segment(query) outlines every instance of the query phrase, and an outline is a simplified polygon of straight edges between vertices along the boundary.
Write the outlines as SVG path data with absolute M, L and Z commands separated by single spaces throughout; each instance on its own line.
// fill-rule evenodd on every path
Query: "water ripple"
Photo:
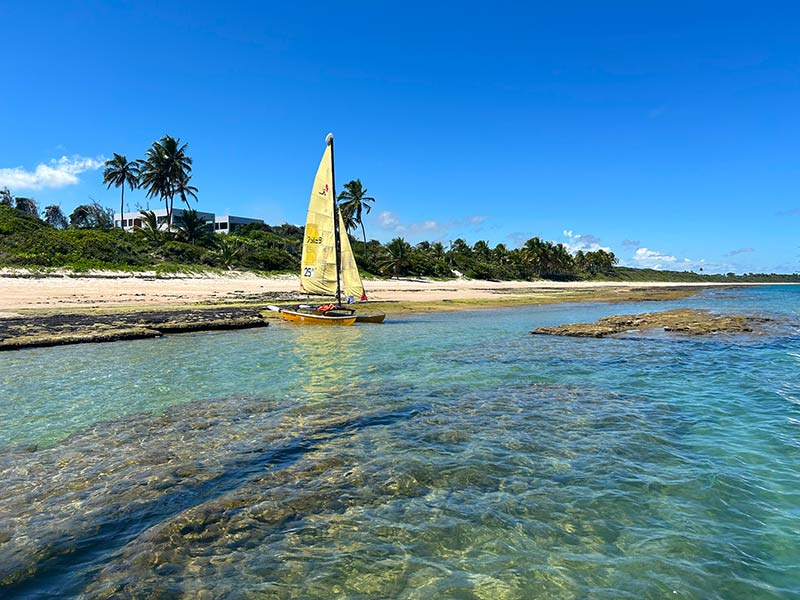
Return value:
M 578 598 L 797 598 L 800 521 L 800 390 L 796 381 L 800 338 L 787 329 L 747 339 L 550 339 L 527 335 L 532 327 L 647 309 L 641 305 L 582 305 L 414 317 L 402 324 L 335 334 L 287 327 L 225 335 L 183 336 L 102 348 L 57 349 L 69 372 L 64 378 L 44 367 L 55 350 L 15 355 L 0 365 L 0 381 L 10 400 L 0 404 L 6 441 L 0 455 L 0 593 L 3 597 L 162 598 L 478 598 L 493 599 Z M 797 290 L 745 290 L 700 296 L 681 305 L 799 315 Z

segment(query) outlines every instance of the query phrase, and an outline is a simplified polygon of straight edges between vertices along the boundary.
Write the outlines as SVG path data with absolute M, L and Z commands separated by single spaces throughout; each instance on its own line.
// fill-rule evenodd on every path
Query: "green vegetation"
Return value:
M 149 227 L 146 219 L 143 227 L 131 234 L 112 227 L 113 223 L 107 209 L 91 204 L 77 207 L 70 218 L 72 225 L 69 229 L 58 228 L 39 218 L 7 205 L 0 205 L 0 266 L 13 267 L 131 270 L 152 270 L 167 271 L 224 268 L 234 268 L 258 271 L 294 271 L 299 269 L 299 259 L 296 253 L 287 252 L 285 248 L 299 247 L 300 232 L 295 243 L 284 243 L 278 249 L 272 241 L 263 239 L 266 231 L 244 232 L 240 235 L 214 236 L 206 224 L 197 219 L 195 211 L 187 211 L 174 232 Z
M 365 256 L 368 249 L 365 229 L 362 218 L 363 213 L 368 214 L 371 210 L 371 204 L 376 199 L 366 195 L 367 189 L 363 188 L 360 178 L 349 182 L 344 185 L 344 189 L 339 195 L 337 199 L 340 211 L 348 233 L 354 229 L 356 225 L 360 225 L 362 231 Z
M 615 267 L 612 277 L 603 277 L 602 279 L 625 281 L 661 281 L 680 282 L 759 283 L 782 282 L 800 282 L 800 274 L 750 273 L 739 275 L 732 272 L 725 274 L 706 274 L 691 272 L 632 268 L 628 267 Z
M 109 211 L 94 203 L 77 207 L 70 217 L 70 228 L 51 214 L 45 219 L 0 201 L 0 266 L 10 267 L 174 271 L 194 271 L 206 269 L 238 269 L 262 272 L 298 272 L 304 228 L 287 224 L 277 226 L 251 224 L 225 235 L 214 235 L 194 210 L 188 210 L 171 231 L 160 228 L 154 213 L 145 210 L 142 227 L 131 234 L 114 228 Z M 561 245 L 533 238 L 520 249 L 510 250 L 501 244 L 492 248 L 483 240 L 471 246 L 459 238 L 446 248 L 439 242 L 412 245 L 399 237 L 384 245 L 372 239 L 366 243 L 350 238 L 362 272 L 367 276 L 422 276 L 447 278 L 459 273 L 471 278 L 501 280 L 546 278 L 564 280 L 597 279 L 613 281 L 739 282 L 799 281 L 800 275 L 706 275 L 688 272 L 664 271 L 619 267 L 613 254 L 602 251 L 571 254 Z
M 258 223 L 246 225 L 223 235 L 215 235 L 211 225 L 190 207 L 190 199 L 197 199 L 197 188 L 191 185 L 192 159 L 186 154 L 187 144 L 166 134 L 146 151 L 144 159 L 130 161 L 123 155 L 114 153 L 114 158 L 104 163 L 103 184 L 121 188 L 120 207 L 124 213 L 124 188 L 144 188 L 148 197 L 162 199 L 168 215 L 163 223 L 152 211 L 141 211 L 141 222 L 132 234 L 114 227 L 113 211 L 94 202 L 76 207 L 67 220 L 58 205 L 47 206 L 41 219 L 35 199 L 13 196 L 8 189 L 0 189 L 0 266 L 9 267 L 128 270 L 193 271 L 212 269 L 234 269 L 267 272 L 299 272 L 304 228 L 292 225 L 271 226 Z M 337 199 L 348 234 L 360 227 L 362 239 L 349 238 L 363 276 L 451 278 L 457 276 L 488 280 L 578 280 L 706 282 L 745 282 L 800 281 L 800 275 L 750 274 L 744 276 L 703 274 L 618 267 L 615 254 L 601 250 L 571 254 L 565 246 L 533 237 L 519 249 L 509 249 L 501 243 L 492 248 L 483 239 L 470 246 L 464 239 L 456 239 L 446 249 L 441 242 L 410 244 L 399 236 L 386 244 L 367 239 L 362 217 L 369 213 L 376 198 L 369 197 L 359 178 L 346 183 Z M 188 207 L 173 225 L 173 202 L 177 196 Z

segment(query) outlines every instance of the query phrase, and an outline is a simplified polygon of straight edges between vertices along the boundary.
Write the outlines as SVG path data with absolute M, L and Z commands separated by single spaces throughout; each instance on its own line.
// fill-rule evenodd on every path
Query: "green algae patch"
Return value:
M 537 328 L 530 333 L 539 334 L 580 337 L 593 337 L 600 338 L 625 333 L 660 329 L 669 332 L 691 335 L 750 333 L 754 331 L 754 325 L 771 322 L 771 319 L 739 315 L 722 315 L 714 314 L 707 310 L 685 309 L 676 309 L 667 311 L 629 315 L 620 315 L 605 317 L 593 323 L 579 323 Z
M 563 289 L 551 289 L 547 288 L 526 290 L 521 290 L 512 288 L 496 290 L 494 296 L 487 298 L 460 299 L 456 298 L 433 301 L 381 301 L 353 305 L 361 312 L 383 312 L 391 316 L 422 313 L 502 308 L 572 302 L 610 302 L 667 301 L 687 298 L 697 294 L 702 287 L 618 287 Z

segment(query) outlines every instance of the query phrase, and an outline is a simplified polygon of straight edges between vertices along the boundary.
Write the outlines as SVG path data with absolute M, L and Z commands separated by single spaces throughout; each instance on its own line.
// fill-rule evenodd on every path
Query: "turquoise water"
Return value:
M 278 325 L 261 330 L 167 336 L 159 339 L 0 353 L 0 595 L 4 598 L 466 598 L 800 598 L 800 286 L 711 291 L 691 299 L 670 303 L 578 304 L 412 316 L 373 326 L 332 329 Z M 684 306 L 776 318 L 762 334 L 694 339 L 663 334 L 599 340 L 528 335 L 536 327 Z

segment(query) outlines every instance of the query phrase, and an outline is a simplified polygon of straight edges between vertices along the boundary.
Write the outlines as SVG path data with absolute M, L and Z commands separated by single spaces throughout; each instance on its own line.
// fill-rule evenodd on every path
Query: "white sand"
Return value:
M 28 308 L 43 308 L 164 305 L 248 299 L 272 301 L 268 294 L 279 293 L 299 297 L 299 281 L 297 276 L 260 277 L 252 274 L 206 275 L 156 277 L 152 274 L 93 273 L 88 276 L 56 273 L 45 276 L 20 277 L 21 271 L 0 271 L 0 312 Z M 657 282 L 648 283 L 588 282 L 557 282 L 547 281 L 525 282 L 495 282 L 468 280 L 436 281 L 406 278 L 400 279 L 364 281 L 369 300 L 408 302 L 491 298 L 500 294 L 504 297 L 527 294 L 536 290 L 615 287 L 649 287 L 690 286 L 707 287 L 715 284 L 704 283 L 700 284 Z

